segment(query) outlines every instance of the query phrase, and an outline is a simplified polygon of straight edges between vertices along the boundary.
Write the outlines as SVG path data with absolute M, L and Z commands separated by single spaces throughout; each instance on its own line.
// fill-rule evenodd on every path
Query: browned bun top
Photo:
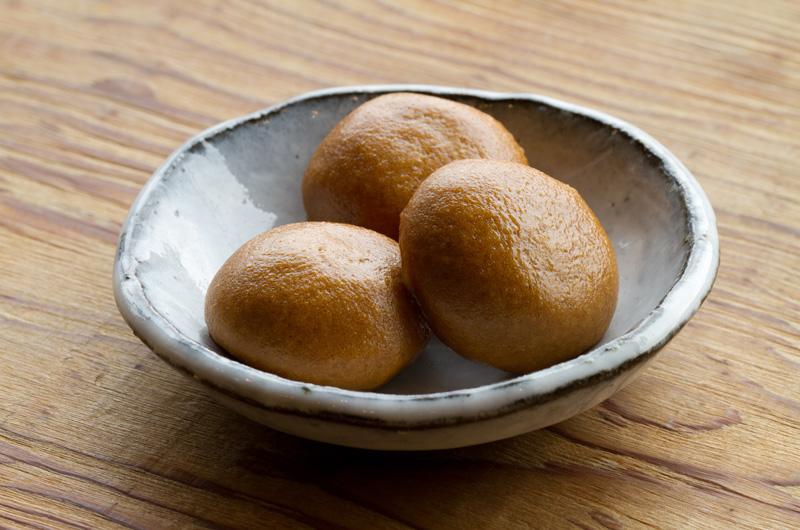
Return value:
M 340 121 L 321 143 L 310 160 L 303 182 L 303 199 L 309 219 L 344 222 L 367 227 L 397 239 L 399 215 L 418 185 L 435 170 L 451 161 L 467 158 L 485 158 L 526 163 L 524 151 L 505 127 L 491 116 L 470 106 L 447 99 L 412 93 L 393 93 L 374 98 L 358 107 Z
M 415 294 L 435 333 L 458 353 L 511 372 L 526 372 L 539 369 L 578 355 L 599 341 L 611 321 L 617 300 L 618 278 L 614 250 L 600 222 L 575 189 L 533 168 L 518 163 L 483 160 L 463 160 L 443 166 L 421 184 L 403 212 L 399 231 L 405 279 Z
M 400 257 L 397 242 L 375 232 L 351 225 L 315 222 L 284 225 L 254 237 L 233 254 L 215 276 L 207 292 L 205 315 L 211 337 L 235 357 L 257 368 L 296 380 L 353 389 L 372 389 L 384 383 L 415 358 L 428 339 L 429 332 L 412 298 L 401 282 Z

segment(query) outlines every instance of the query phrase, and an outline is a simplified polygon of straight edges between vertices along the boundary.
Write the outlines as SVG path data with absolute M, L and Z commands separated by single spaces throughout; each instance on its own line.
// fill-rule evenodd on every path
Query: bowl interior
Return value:
M 203 316 L 205 290 L 214 274 L 231 253 L 252 236 L 277 225 L 306 220 L 301 198 L 301 178 L 312 152 L 330 129 L 351 110 L 380 92 L 357 94 L 330 94 L 291 103 L 272 113 L 224 129 L 189 147 L 168 166 L 139 211 L 139 220 L 130 235 L 132 257 L 137 261 L 137 275 L 151 306 L 181 334 L 224 356 L 208 335 Z M 658 305 L 681 274 L 688 258 L 687 213 L 660 161 L 636 141 L 606 124 L 535 101 L 523 99 L 488 100 L 471 97 L 446 96 L 472 105 L 495 116 L 513 133 L 524 148 L 531 165 L 575 187 L 597 214 L 613 243 L 618 259 L 620 290 L 616 313 L 599 347 L 633 328 Z M 510 374 L 463 359 L 434 338 L 418 360 L 377 392 L 400 394 L 416 394 L 469 388 L 512 378 Z

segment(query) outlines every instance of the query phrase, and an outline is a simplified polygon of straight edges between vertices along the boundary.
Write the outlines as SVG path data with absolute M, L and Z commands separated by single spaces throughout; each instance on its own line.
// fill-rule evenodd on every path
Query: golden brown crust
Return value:
M 436 334 L 453 349 L 468 357 L 508 371 L 521 373 L 540 369 L 578 355 L 599 341 L 609 324 L 616 305 L 618 280 L 615 255 L 609 239 L 593 212 L 574 189 L 530 167 L 515 163 L 465 159 L 440 168 L 420 185 L 401 216 L 400 233 L 404 277 L 418 299 Z
M 359 225 L 378 231 L 395 239 L 398 235 L 399 215 L 418 185 L 432 172 L 451 161 L 466 158 L 486 158 L 526 163 L 524 152 L 504 126 L 492 117 L 470 106 L 442 98 L 412 93 L 394 93 L 375 98 L 360 106 L 339 122 L 318 147 L 311 159 L 303 180 L 303 200 L 309 220 L 337 221 Z
M 296 380 L 357 390 L 372 389 L 386 382 L 413 360 L 427 342 L 429 331 L 412 298 L 402 283 L 399 248 L 396 242 L 378 233 L 355 226 L 332 223 L 299 223 L 282 226 L 256 236 L 235 252 L 221 268 L 210 285 L 206 299 L 205 316 L 211 337 L 234 356 L 257 368 Z

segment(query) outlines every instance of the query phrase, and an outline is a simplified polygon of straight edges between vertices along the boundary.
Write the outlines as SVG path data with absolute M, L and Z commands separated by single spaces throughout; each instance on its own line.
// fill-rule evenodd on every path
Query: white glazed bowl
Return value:
M 306 94 L 274 107 L 218 125 L 193 138 L 170 157 L 145 186 L 132 207 L 121 234 L 114 274 L 114 287 L 118 308 L 137 336 L 167 363 L 204 384 L 218 401 L 274 429 L 316 440 L 363 448 L 402 450 L 450 448 L 499 440 L 560 422 L 601 402 L 626 385 L 681 328 L 698 309 L 715 280 L 719 256 L 715 217 L 707 198 L 689 171 L 663 146 L 635 127 L 605 114 L 541 96 L 427 86 L 401 85 L 334 88 Z M 616 250 L 620 275 L 619 303 L 610 327 L 600 344 L 582 356 L 524 376 L 513 376 L 462 358 L 434 339 L 417 362 L 376 392 L 357 392 L 293 381 L 254 369 L 227 357 L 209 338 L 203 316 L 205 290 L 217 269 L 237 247 L 256 234 L 277 225 L 305 220 L 299 185 L 310 156 L 326 133 L 353 108 L 376 95 L 399 91 L 421 92 L 463 101 L 495 116 L 514 134 L 524 148 L 531 165 L 577 188 L 604 224 Z

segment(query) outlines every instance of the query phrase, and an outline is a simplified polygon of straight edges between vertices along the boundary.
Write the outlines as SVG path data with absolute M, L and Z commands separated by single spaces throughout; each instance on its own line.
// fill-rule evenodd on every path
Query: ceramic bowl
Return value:
M 698 309 L 713 284 L 718 264 L 718 243 L 714 213 L 702 189 L 687 169 L 664 147 L 642 131 L 607 114 L 541 96 L 428 86 L 403 85 L 334 88 L 310 93 L 262 111 L 226 122 L 201 133 L 172 154 L 145 186 L 132 207 L 121 234 L 113 279 L 118 308 L 138 337 L 166 362 L 201 383 L 222 403 L 259 422 L 288 433 L 320 441 L 363 448 L 402 450 L 450 448 L 499 440 L 562 421 L 602 402 L 632 380 Z M 352 109 L 377 95 L 399 91 L 414 91 L 458 100 L 494 115 L 513 133 L 524 148 L 531 165 L 576 187 L 601 220 L 617 252 L 620 279 L 619 304 L 607 334 L 595 348 L 572 360 L 519 377 L 462 359 L 435 338 L 415 363 L 375 392 L 357 392 L 289 380 L 248 367 L 230 358 L 209 338 L 203 315 L 205 290 L 219 266 L 247 239 L 276 225 L 305 220 L 300 191 L 303 172 L 314 149 L 331 128 Z

